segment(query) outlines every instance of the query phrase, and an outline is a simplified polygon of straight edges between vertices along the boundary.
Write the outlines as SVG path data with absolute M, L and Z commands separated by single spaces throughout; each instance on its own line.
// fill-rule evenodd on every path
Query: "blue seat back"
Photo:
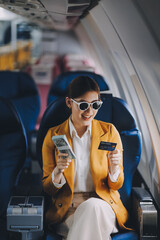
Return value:
M 17 109 L 23 121 L 25 128 L 27 132 L 34 130 L 37 119 L 39 114 L 40 108 L 40 100 L 39 93 L 37 89 L 36 85 L 31 76 L 30 76 L 26 73 L 22 72 L 6 71 L 0 71 L 0 96 L 11 100 L 14 105 Z
M 111 123 L 116 127 L 121 137 L 122 142 L 123 146 L 123 155 L 124 177 L 124 182 L 122 188 L 119 190 L 121 197 L 123 203 L 130 212 L 130 207 L 131 202 L 130 200 L 131 196 L 132 180 L 135 172 L 139 163 L 141 154 L 141 134 L 137 127 L 137 125 L 134 117 L 127 103 L 123 100 L 119 98 L 111 96 L 113 95 L 111 94 L 101 94 L 101 98 L 103 102 L 102 108 L 101 108 L 96 116 L 96 119 Z
M 53 101 L 57 99 L 58 97 L 65 96 L 66 94 L 67 89 L 71 81 L 75 78 L 79 76 L 87 76 L 93 78 L 97 83 L 99 85 L 100 91 L 104 91 L 109 90 L 109 86 L 103 76 L 100 75 L 93 72 L 85 71 L 75 71 L 71 72 L 66 72 L 59 75 L 55 78 L 51 86 L 48 94 L 48 98 L 47 101 L 48 105 Z
M 0 97 L 0 110 L 1 108 L 0 115 L 0 219 L 5 216 L 8 203 L 19 172 L 23 166 L 26 157 L 27 149 L 27 142 L 26 133 L 22 122 L 20 117 L 12 103 L 7 99 Z
M 56 100 L 50 103 L 43 115 L 38 132 L 37 139 L 37 147 L 36 145 L 37 153 L 37 158 L 40 164 L 40 165 L 42 169 L 42 146 L 44 138 L 49 128 L 58 125 L 62 123 L 70 116 L 71 112 L 67 107 L 65 102 L 65 98 L 63 97 L 61 97 Z M 55 113 L 57 112 L 58 114 Z
M 121 198 L 125 206 L 130 210 L 130 201 L 132 182 L 133 176 L 137 168 L 138 164 L 140 160 L 141 150 L 141 135 L 134 118 L 128 105 L 126 102 L 119 98 L 113 97 L 112 94 L 101 94 L 101 98 L 103 102 L 103 104 L 96 116 L 96 119 L 111 123 L 113 123 L 119 132 L 122 140 L 124 152 L 123 153 L 124 174 L 125 178 L 123 186 L 119 191 L 121 195 Z M 60 97 L 49 105 L 45 112 L 43 117 L 41 123 L 38 134 L 37 143 L 37 156 L 41 166 L 42 166 L 42 146 L 44 138 L 49 128 L 60 124 L 68 118 L 71 113 L 69 109 L 66 106 L 64 97 Z

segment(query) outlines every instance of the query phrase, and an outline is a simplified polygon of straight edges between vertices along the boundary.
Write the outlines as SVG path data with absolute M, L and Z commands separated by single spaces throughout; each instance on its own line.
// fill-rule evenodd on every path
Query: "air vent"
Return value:
M 77 13 L 75 14 L 79 13 L 81 15 L 86 9 L 87 7 L 88 9 L 88 5 L 77 5 L 79 6 L 75 5 L 77 6 L 73 5 L 75 6 L 69 6 L 67 12 L 68 13 L 74 13 L 72 14 Z
M 68 4 L 90 4 L 90 0 L 68 0 Z
M 80 1 L 74 0 L 67 0 L 69 1 L 63 0 L 51 0 L 45 1 L 47 0 L 41 0 L 41 2 L 44 6 L 48 12 L 63 14 L 67 15 L 71 12 L 74 12 L 75 8 L 76 10 L 76 14 L 77 12 L 81 14 L 82 14 L 84 10 L 88 8 L 91 2 L 91 0 L 85 0 Z M 73 10 L 73 11 L 70 10 L 74 9 Z M 69 12 L 68 10 L 69 8 Z
M 51 16 L 53 20 L 53 24 L 58 26 L 56 27 L 58 27 L 64 23 L 64 26 L 61 26 L 61 29 L 67 26 L 67 28 L 66 30 L 73 27 L 79 19 L 79 17 L 81 17 L 88 8 L 90 6 L 91 0 L 58 0 L 60 1 L 54 0 L 47 0 L 49 1 L 44 0 L 40 0 L 43 5 L 48 12 L 50 16 Z M 68 25 L 67 23 L 68 21 Z
M 2 1 L 4 5 L 8 6 L 19 7 L 25 8 L 23 7 L 30 9 L 35 9 L 40 10 L 40 9 L 42 10 L 43 9 L 41 3 L 40 5 L 39 1 L 35 0 L 4 0 L 6 1 Z

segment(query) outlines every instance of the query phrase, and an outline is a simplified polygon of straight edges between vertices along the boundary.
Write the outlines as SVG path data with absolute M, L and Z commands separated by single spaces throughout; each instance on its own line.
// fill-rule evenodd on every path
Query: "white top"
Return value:
M 90 125 L 88 126 L 86 131 L 81 138 L 78 135 L 72 123 L 71 119 L 69 119 L 69 125 L 70 135 L 72 139 L 73 150 L 76 156 L 75 163 L 75 169 L 74 188 L 74 192 L 90 192 L 94 191 L 94 187 L 91 173 L 90 168 L 90 150 L 91 142 L 92 126 Z M 54 171 L 53 169 L 52 176 L 52 180 L 54 185 L 59 188 L 63 186 L 66 182 L 66 181 L 64 177 L 64 174 L 60 184 L 54 183 Z M 116 182 L 118 178 L 120 172 L 119 168 L 114 174 L 112 177 L 109 172 L 109 176 L 112 182 Z
M 91 125 L 88 126 L 86 131 L 81 138 L 78 135 L 71 121 L 71 119 L 69 119 L 69 126 L 71 138 L 72 138 L 73 150 L 76 156 L 75 165 L 75 171 L 74 188 L 74 192 L 89 192 L 94 191 L 94 187 L 92 177 L 90 170 L 90 155 L 91 135 L 91 129 L 92 129 Z

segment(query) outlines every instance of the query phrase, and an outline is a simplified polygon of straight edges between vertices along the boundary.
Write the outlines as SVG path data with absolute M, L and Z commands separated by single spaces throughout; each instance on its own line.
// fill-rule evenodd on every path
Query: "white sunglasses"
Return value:
M 101 100 L 97 100 L 91 103 L 85 102 L 87 101 L 78 102 L 73 99 L 70 99 L 75 103 L 76 103 L 81 111 L 86 111 L 89 107 L 90 106 L 93 108 L 91 109 L 98 110 L 100 108 L 103 102 Z

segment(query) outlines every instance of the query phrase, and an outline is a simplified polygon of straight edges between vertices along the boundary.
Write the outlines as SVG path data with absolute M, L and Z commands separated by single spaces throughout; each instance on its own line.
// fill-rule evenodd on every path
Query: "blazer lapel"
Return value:
M 99 150 L 98 148 L 101 140 L 102 141 L 107 141 L 108 137 L 107 138 L 108 133 L 104 132 L 101 126 L 99 121 L 95 120 L 93 120 L 92 123 L 92 130 L 91 143 L 90 162 L 90 166 L 95 189 L 97 188 L 97 184 L 100 182 L 99 179 L 103 179 L 105 180 L 108 174 L 108 165 L 107 152 L 102 150 Z

